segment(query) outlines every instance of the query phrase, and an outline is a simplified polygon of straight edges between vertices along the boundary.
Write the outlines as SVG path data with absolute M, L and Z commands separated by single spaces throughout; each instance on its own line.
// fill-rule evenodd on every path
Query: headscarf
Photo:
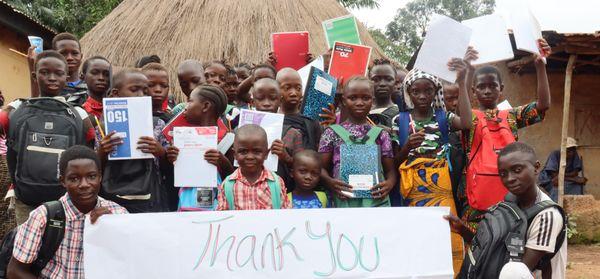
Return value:
M 446 110 L 443 97 L 443 86 L 439 79 L 432 75 L 417 69 L 412 69 L 406 76 L 403 82 L 403 94 L 406 106 L 409 109 L 413 109 L 414 105 L 410 97 L 409 90 L 413 83 L 417 80 L 422 79 L 426 79 L 432 82 L 436 88 L 435 96 L 433 101 L 432 106 L 435 110 Z

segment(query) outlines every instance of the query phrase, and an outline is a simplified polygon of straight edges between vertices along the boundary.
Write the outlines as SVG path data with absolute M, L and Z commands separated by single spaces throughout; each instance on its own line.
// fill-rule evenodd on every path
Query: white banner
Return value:
M 89 279 L 102 278 L 302 278 L 453 278 L 449 224 L 441 217 L 449 212 L 448 208 L 420 208 L 319 209 L 165 213 L 117 215 L 102 216 L 95 226 L 86 221 L 84 233 L 84 255 L 85 277 Z

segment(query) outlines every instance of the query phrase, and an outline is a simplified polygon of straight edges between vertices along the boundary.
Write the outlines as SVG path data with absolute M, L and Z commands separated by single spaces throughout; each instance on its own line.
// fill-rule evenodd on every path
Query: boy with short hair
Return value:
M 298 129 L 284 126 L 285 129 L 282 130 L 282 136 L 281 140 L 275 140 L 272 145 L 271 152 L 279 157 L 278 169 L 277 173 L 284 179 L 289 190 L 293 191 L 294 183 L 289 174 L 289 168 L 292 166 L 294 154 L 304 149 L 302 135 Z M 251 90 L 253 98 L 252 105 L 257 111 L 261 111 L 273 113 L 278 113 L 282 98 L 281 92 L 279 87 L 279 83 L 275 80 L 270 78 L 264 78 L 255 82 Z
M 302 102 L 302 81 L 300 76 L 297 71 L 291 68 L 282 68 L 277 74 L 276 80 L 279 82 L 281 95 L 281 106 L 280 111 L 285 115 L 284 122 L 284 130 L 291 127 L 296 129 L 303 135 L 303 147 L 307 149 L 317 150 L 322 130 L 321 125 L 317 121 L 305 116 L 300 113 L 300 106 Z
M 291 192 L 287 194 L 293 209 L 312 208 L 325 208 L 329 207 L 328 197 L 325 192 L 316 190 L 319 185 L 322 166 L 320 155 L 314 150 L 307 149 L 295 154 L 291 176 L 295 182 L 295 189 Z
M 79 135 L 73 134 L 74 138 L 69 138 L 70 145 L 79 144 L 87 144 L 92 146 L 95 138 L 95 133 L 87 113 L 82 108 L 69 105 L 60 95 L 66 85 L 68 68 L 67 63 L 62 55 L 52 50 L 46 50 L 37 55 L 34 65 L 35 69 L 31 77 L 36 80 L 41 97 L 52 98 L 56 100 L 44 100 L 37 98 L 13 101 L 0 111 L 0 126 L 4 134 L 8 136 L 8 148 L 7 159 L 12 180 L 15 186 L 15 215 L 17 224 L 23 223 L 27 218 L 30 212 L 42 203 L 58 198 L 64 194 L 64 190 L 60 185 L 56 171 L 52 166 L 56 166 L 57 152 L 70 146 L 63 146 L 69 143 L 58 141 L 52 141 L 54 134 L 69 137 L 66 127 L 71 131 L 82 131 Z M 44 106 L 35 111 L 35 116 L 40 117 L 39 121 L 44 123 L 42 128 L 46 134 L 43 139 L 51 138 L 44 148 L 37 148 L 39 130 L 34 131 L 34 127 L 24 125 L 24 121 L 31 118 L 36 102 L 43 102 Z M 43 184 L 43 193 L 37 192 L 31 187 L 30 183 Z M 54 121 L 46 121 L 42 113 L 57 114 Z M 27 154 L 36 158 L 19 159 Z M 20 132 L 21 128 L 28 129 L 22 137 Z M 52 105 L 55 111 L 47 111 L 46 107 Z M 73 127 L 65 123 L 74 123 Z M 21 168 L 25 168 L 28 172 L 23 172 Z M 31 137 L 26 133 L 32 133 Z M 28 149 L 23 145 L 29 145 Z
M 383 116 L 381 120 L 376 122 L 378 124 L 392 129 L 394 118 L 398 115 L 399 111 L 398 106 L 394 103 L 392 98 L 394 93 L 396 82 L 396 70 L 389 60 L 383 59 L 375 59 L 374 64 L 369 71 L 369 78 L 374 84 L 374 97 L 373 107 L 369 113 Z
M 101 56 L 94 56 L 87 59 L 83 64 L 82 68 L 81 79 L 85 81 L 87 89 L 87 94 L 79 98 L 85 98 L 81 106 L 84 110 L 95 117 L 101 122 L 103 118 L 103 99 L 107 94 L 110 89 L 110 85 L 112 77 L 112 66 L 108 60 Z M 68 101 L 72 101 L 70 97 Z
M 102 185 L 101 195 L 107 199 L 114 201 L 123 206 L 131 213 L 156 212 L 169 211 L 168 186 L 163 185 L 159 168 L 161 164 L 167 164 L 166 153 L 167 141 L 162 134 L 165 124 L 159 117 L 153 117 L 154 137 L 141 137 L 138 141 L 138 149 L 143 152 L 154 155 L 154 159 L 122 160 L 107 160 L 114 147 L 123 143 L 122 139 L 113 131 L 109 133 L 101 140 L 98 150 L 98 155 L 102 161 L 105 175 Z M 148 79 L 142 72 L 136 69 L 124 69 L 115 75 L 113 80 L 114 84 L 109 97 L 117 98 L 122 97 L 143 97 L 148 88 Z
M 192 91 L 199 85 L 206 84 L 206 80 L 204 76 L 204 69 L 202 65 L 198 60 L 189 59 L 185 60 L 179 64 L 177 72 L 178 76 L 178 81 L 183 94 L 186 96 L 186 102 L 181 103 L 173 107 L 172 112 L 173 115 L 177 115 L 185 109 L 186 103 L 189 98 Z
M 524 252 L 521 260 L 530 270 L 542 274 L 534 278 L 565 278 L 567 248 L 565 236 L 562 243 L 558 243 L 559 237 L 564 228 L 563 214 L 558 210 L 558 204 L 553 206 L 547 207 L 536 214 L 528 225 L 524 245 Z M 498 156 L 498 171 L 502 182 L 512 195 L 516 196 L 516 204 L 524 211 L 544 201 L 551 201 L 550 197 L 541 190 L 536 181 L 537 176 L 540 170 L 540 164 L 536 157 L 534 149 L 529 145 L 519 142 L 514 142 L 502 149 Z M 471 241 L 476 233 L 470 229 L 466 223 L 455 216 L 445 216 L 450 222 L 452 230 L 461 234 L 466 241 Z M 548 256 L 553 256 L 549 261 Z
M 64 236 L 57 249 L 46 264 L 41 270 L 33 270 L 33 265 L 41 254 L 42 244 L 45 240 L 45 230 L 47 226 L 52 225 L 47 223 L 47 217 L 49 213 L 46 206 L 40 206 L 33 211 L 26 222 L 18 228 L 16 236 L 11 260 L 8 266 L 7 274 L 9 278 L 78 278 L 84 278 L 83 259 L 83 239 L 84 223 L 87 215 L 90 215 L 92 224 L 96 222 L 100 216 L 107 214 L 123 214 L 127 212 L 124 208 L 110 201 L 105 200 L 98 196 L 102 176 L 100 162 L 95 152 L 90 148 L 83 146 L 73 146 L 62 153 L 59 164 L 60 182 L 67 192 L 58 200 L 64 213 Z
M 173 116 L 166 106 L 165 103 L 167 100 L 169 93 L 169 77 L 167 69 L 163 65 L 156 63 L 148 63 L 141 68 L 141 70 L 148 79 L 149 83 L 148 86 L 148 90 L 146 94 L 152 98 L 152 106 L 153 116 L 158 117 L 166 123 L 170 121 Z
M 278 209 L 289 208 L 291 207 L 284 181 L 273 172 L 265 169 L 263 164 L 268 155 L 269 150 L 266 133 L 262 127 L 253 124 L 249 124 L 238 128 L 235 133 L 234 147 L 235 157 L 239 164 L 239 168 L 234 173 L 227 177 L 219 188 L 218 201 L 218 206 L 217 210 L 245 210 Z

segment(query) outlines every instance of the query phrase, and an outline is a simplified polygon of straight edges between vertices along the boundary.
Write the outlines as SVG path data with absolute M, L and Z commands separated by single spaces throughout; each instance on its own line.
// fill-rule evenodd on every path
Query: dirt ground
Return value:
M 594 245 L 568 245 L 568 262 L 566 275 L 568 279 L 583 279 L 600 278 L 600 244 Z

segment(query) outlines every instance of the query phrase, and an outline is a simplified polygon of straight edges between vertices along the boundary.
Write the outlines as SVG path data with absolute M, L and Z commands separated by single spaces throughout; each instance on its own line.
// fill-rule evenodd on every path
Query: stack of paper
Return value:
M 303 32 L 291 32 L 275 33 L 271 34 L 272 49 L 277 60 L 276 67 L 278 71 L 283 68 L 290 67 L 296 70 L 298 70 L 306 65 L 306 58 L 309 51 L 309 33 L 305 31 Z
M 329 68 L 329 74 L 331 75 L 340 81 L 345 82 L 351 77 L 357 75 L 365 76 L 366 75 L 371 53 L 371 47 L 340 42 L 335 42 L 331 57 Z
M 204 158 L 204 154 L 211 149 L 217 149 L 217 126 L 212 127 L 174 127 L 173 132 L 173 145 L 179 149 L 179 154 L 177 159 L 174 164 L 174 181 L 176 187 L 218 187 L 217 178 L 218 174 L 216 166 L 207 162 Z
M 153 154 L 144 153 L 137 149 L 139 139 L 144 136 L 153 137 L 153 123 L 151 97 L 132 97 L 128 98 L 103 98 L 103 105 L 104 121 L 107 134 L 113 131 L 116 131 L 115 137 L 122 138 L 123 144 L 117 146 L 114 151 L 109 154 L 109 160 L 147 159 L 154 158 Z
M 321 117 L 318 115 L 322 113 L 322 108 L 327 108 L 329 104 L 333 104 L 337 87 L 337 80 L 330 75 L 319 69 L 312 67 L 308 78 L 308 82 L 305 91 L 301 108 L 302 114 L 314 120 L 320 121 Z
M 471 63 L 473 65 L 478 65 L 505 60 L 513 59 L 514 55 L 507 28 L 504 20 L 500 14 L 492 14 L 463 21 L 462 23 L 473 30 L 469 45 L 473 47 L 479 54 L 479 58 Z
M 322 25 L 324 30 L 328 48 L 332 48 L 336 41 L 348 43 L 353 44 L 361 44 L 361 42 L 357 26 L 355 17 L 351 15 L 347 15 L 322 22 Z

